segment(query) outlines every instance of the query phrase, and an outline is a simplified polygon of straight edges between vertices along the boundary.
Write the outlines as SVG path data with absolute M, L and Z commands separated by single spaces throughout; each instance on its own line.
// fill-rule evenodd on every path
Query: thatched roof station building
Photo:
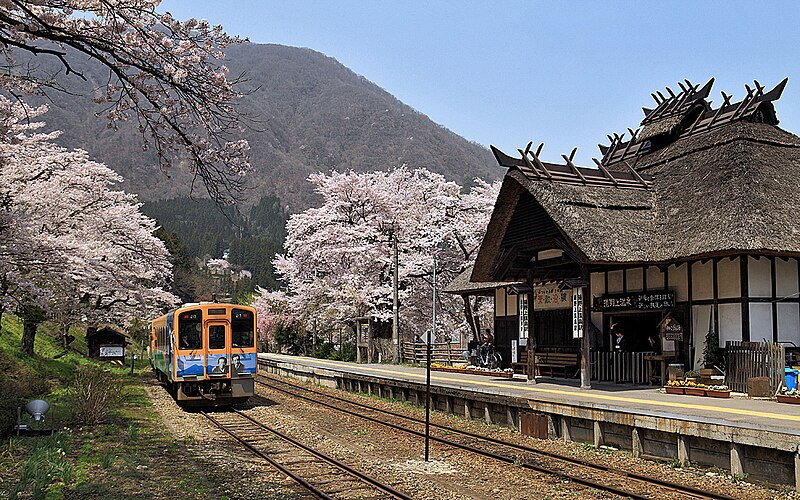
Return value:
M 610 145 L 600 147 L 602 157 L 593 169 L 574 166 L 574 150 L 561 165 L 540 161 L 541 148 L 518 150 L 519 156 L 510 156 L 492 147 L 498 162 L 508 169 L 469 282 L 526 282 L 527 288 L 496 287 L 496 341 L 508 360 L 520 358 L 527 345 L 537 351 L 582 349 L 594 366 L 583 365 L 592 379 L 643 382 L 653 374 L 645 359 L 683 363 L 687 369 L 701 367 L 706 339 L 718 335 L 718 347 L 724 348 L 727 341 L 762 340 L 800 344 L 800 219 L 795 212 L 800 205 L 800 137 L 779 128 L 773 102 L 781 96 L 786 79 L 768 93 L 757 81 L 741 102 L 733 102 L 723 91 L 721 106 L 713 108 L 708 98 L 714 79 L 703 86 L 680 82 L 681 92 L 653 93 L 657 106 L 646 110 L 639 130 L 609 137 Z M 618 351 L 641 353 L 621 359 Z M 625 333 L 619 347 L 614 330 Z M 577 295 L 582 297 L 581 307 L 572 305 Z

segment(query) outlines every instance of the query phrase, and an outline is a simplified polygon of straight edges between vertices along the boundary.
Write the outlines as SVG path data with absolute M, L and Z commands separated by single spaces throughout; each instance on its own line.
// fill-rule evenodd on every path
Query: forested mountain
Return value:
M 254 284 L 269 288 L 278 288 L 272 263 L 275 254 L 281 251 L 285 235 L 285 224 L 288 217 L 278 198 L 273 195 L 266 195 L 250 208 L 247 216 L 233 209 L 222 209 L 209 199 L 177 198 L 146 203 L 143 207 L 143 212 L 158 221 L 161 226 L 159 236 L 166 242 L 172 255 L 175 272 L 175 293 L 189 301 L 201 295 L 204 288 L 209 289 L 211 285 L 199 269 L 196 260 L 206 258 L 220 258 L 226 255 L 229 262 L 236 267 L 252 272 L 252 283 L 245 284 L 251 289 L 237 290 L 243 292 L 251 291 Z
M 487 148 L 460 137 L 394 98 L 389 93 L 330 58 L 313 50 L 276 45 L 245 44 L 227 49 L 227 64 L 232 75 L 244 74 L 247 80 L 239 90 L 246 94 L 239 102 L 244 136 L 250 143 L 253 172 L 246 176 L 242 203 L 234 210 L 224 213 L 206 199 L 203 184 L 178 166 L 162 173 L 152 152 L 143 150 L 137 122 L 119 123 L 117 130 L 106 127 L 103 108 L 93 102 L 92 90 L 106 81 L 110 76 L 93 62 L 80 57 L 68 56 L 72 68 L 87 80 L 59 73 L 63 69 L 52 58 L 38 57 L 19 62 L 53 70 L 53 81 L 67 92 L 49 91 L 46 101 L 51 110 L 43 116 L 47 129 L 64 131 L 56 141 L 67 147 L 87 150 L 91 157 L 109 165 L 126 179 L 122 189 L 138 194 L 145 203 L 144 211 L 162 225 L 161 237 L 167 239 L 175 256 L 176 292 L 187 298 L 209 285 L 189 262 L 207 256 L 219 259 L 228 248 L 230 262 L 253 272 L 253 282 L 268 287 L 277 286 L 272 269 L 272 258 L 282 248 L 286 212 L 298 212 L 320 203 L 306 178 L 311 173 L 335 169 L 360 171 L 387 170 L 406 163 L 411 168 L 425 167 L 463 185 L 475 178 L 495 179 L 502 173 Z
M 412 167 L 425 167 L 461 184 L 469 183 L 476 176 L 492 180 L 502 174 L 487 148 L 462 138 L 396 99 L 384 90 L 346 68 L 334 59 L 312 50 L 278 45 L 244 44 L 227 50 L 228 64 L 232 75 L 244 74 L 247 82 L 239 89 L 247 94 L 239 102 L 239 110 L 246 115 L 244 137 L 250 141 L 253 170 L 246 180 L 245 204 L 252 204 L 267 194 L 275 194 L 293 213 L 314 204 L 314 196 L 306 179 L 310 173 L 334 169 L 363 171 L 386 170 L 405 163 Z M 145 201 L 187 196 L 193 184 L 195 196 L 203 196 L 204 191 L 189 175 L 175 168 L 166 175 L 156 168 L 152 153 L 142 151 L 141 139 L 135 123 L 121 124 L 118 130 L 110 130 L 96 115 L 103 110 L 92 103 L 90 89 L 109 78 L 98 66 L 74 57 L 73 67 L 85 75 L 89 82 L 59 75 L 55 78 L 72 93 L 49 92 L 51 111 L 44 116 L 49 129 L 64 131 L 58 141 L 67 147 L 87 149 L 93 157 L 106 163 L 126 178 L 125 190 L 138 193 Z M 34 58 L 33 63 L 42 65 L 53 64 L 48 58 Z

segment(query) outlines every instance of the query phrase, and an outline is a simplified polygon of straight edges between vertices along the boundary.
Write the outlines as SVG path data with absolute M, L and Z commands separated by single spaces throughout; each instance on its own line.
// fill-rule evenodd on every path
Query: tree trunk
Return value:
M 27 316 L 23 318 L 23 333 L 21 345 L 21 352 L 30 356 L 34 355 L 34 345 L 38 322 L 35 318 L 31 318 Z

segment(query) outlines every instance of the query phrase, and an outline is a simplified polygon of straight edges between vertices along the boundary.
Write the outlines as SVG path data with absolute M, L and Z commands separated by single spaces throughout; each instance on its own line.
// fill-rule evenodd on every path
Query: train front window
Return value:
M 208 328 L 209 336 L 209 349 L 225 349 L 225 325 L 213 325 Z
M 180 349 L 202 349 L 202 337 L 201 333 L 202 325 L 202 310 L 193 310 L 180 313 L 178 320 L 178 340 Z
M 233 347 L 244 348 L 252 348 L 254 345 L 255 334 L 254 321 L 254 314 L 250 311 L 239 309 L 232 309 L 232 343 Z

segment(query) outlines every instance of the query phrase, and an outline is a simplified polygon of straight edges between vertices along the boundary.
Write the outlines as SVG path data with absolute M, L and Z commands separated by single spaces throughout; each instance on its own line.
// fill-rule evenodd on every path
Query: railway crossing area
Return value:
M 747 398 L 719 399 L 667 394 L 653 387 L 595 384 L 588 390 L 579 389 L 577 381 L 545 377 L 535 384 L 529 384 L 524 377 L 505 379 L 471 374 L 432 372 L 431 377 L 432 407 L 438 410 L 516 428 L 535 437 L 576 441 L 628 450 L 637 456 L 717 467 L 770 483 L 800 486 L 800 406 Z M 313 381 L 321 385 L 423 404 L 425 400 L 425 368 L 383 364 L 358 364 L 264 353 L 259 355 L 260 369 L 271 373 Z

